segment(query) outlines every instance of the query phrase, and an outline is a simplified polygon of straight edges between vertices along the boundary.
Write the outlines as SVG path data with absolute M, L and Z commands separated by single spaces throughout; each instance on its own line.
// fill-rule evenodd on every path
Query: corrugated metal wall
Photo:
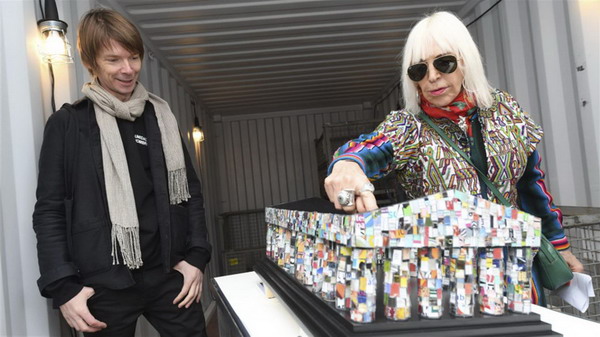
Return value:
M 33 335 L 42 336 L 54 322 L 48 318 L 48 307 L 46 301 L 40 297 L 36 287 L 37 269 L 35 249 L 35 240 L 31 226 L 31 214 L 35 191 L 36 157 L 35 146 L 40 137 L 35 134 L 42 131 L 43 116 L 38 112 L 42 94 L 39 81 L 39 60 L 28 52 L 27 38 L 33 38 L 37 35 L 33 7 L 33 3 L 13 2 L 0 2 L 0 208 L 0 336 Z M 37 324 L 29 324 L 25 318 L 31 315 L 36 318 Z
M 492 85 L 507 91 L 516 97 L 523 109 L 529 112 L 535 121 L 543 127 L 545 134 L 540 150 L 543 160 L 542 167 L 547 173 L 546 183 L 549 187 L 557 205 L 582 206 L 600 206 L 600 136 L 600 124 L 598 92 L 590 91 L 590 82 L 595 81 L 597 91 L 598 75 L 598 25 L 582 21 L 595 7 L 597 20 L 599 6 L 589 1 L 561 1 L 539 0 L 524 1 L 504 0 L 469 28 L 479 46 L 484 58 L 487 73 Z M 466 23 L 473 21 L 497 1 L 480 2 L 463 16 Z M 595 50 L 596 58 L 588 59 L 578 54 L 586 51 L 591 54 L 591 50 Z M 595 28 L 595 39 L 583 35 L 585 31 Z
M 219 122 L 214 122 L 212 126 L 215 139 L 216 162 L 218 175 L 219 213 L 262 208 L 269 205 L 319 196 L 319 189 L 317 173 L 317 156 L 314 142 L 322 133 L 323 124 L 370 119 L 374 118 L 372 109 L 357 105 L 297 111 L 288 111 L 257 115 L 226 116 Z

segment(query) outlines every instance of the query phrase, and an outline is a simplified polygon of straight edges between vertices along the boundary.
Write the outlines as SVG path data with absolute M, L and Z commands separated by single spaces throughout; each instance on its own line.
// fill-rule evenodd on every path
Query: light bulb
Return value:
M 38 23 L 41 33 L 41 40 L 38 45 L 39 51 L 44 62 L 51 63 L 71 63 L 73 62 L 71 54 L 71 47 L 65 34 L 66 24 L 59 21 L 46 20 Z
M 195 142 L 200 142 L 204 141 L 204 136 L 203 132 L 200 127 L 194 127 L 193 130 L 193 138 Z
M 44 52 L 48 55 L 65 54 L 65 42 L 58 31 L 48 31 L 48 34 L 44 42 Z

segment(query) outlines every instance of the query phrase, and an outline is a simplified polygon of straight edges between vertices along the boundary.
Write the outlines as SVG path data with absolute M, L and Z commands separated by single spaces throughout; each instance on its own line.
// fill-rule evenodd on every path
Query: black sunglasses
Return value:
M 446 74 L 450 74 L 456 70 L 458 62 L 456 57 L 452 55 L 446 55 L 437 58 L 433 60 L 433 66 L 439 71 Z M 428 70 L 428 66 L 426 62 L 422 62 L 413 65 L 408 68 L 407 73 L 411 80 L 417 82 L 423 79 L 426 75 Z

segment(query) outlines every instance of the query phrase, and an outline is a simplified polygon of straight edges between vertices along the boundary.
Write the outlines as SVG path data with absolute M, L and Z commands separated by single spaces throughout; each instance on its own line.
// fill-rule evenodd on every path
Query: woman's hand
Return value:
M 333 167 L 331 174 L 325 179 L 324 186 L 330 201 L 335 204 L 335 209 L 342 209 L 348 213 L 372 211 L 378 208 L 374 194 L 369 191 L 360 192 L 366 184 L 370 184 L 369 180 L 358 164 L 352 161 L 344 160 L 339 160 Z M 355 195 L 355 200 L 353 205 L 343 207 L 338 200 L 338 194 L 344 190 L 353 190 Z
M 581 273 L 585 270 L 582 264 L 575 256 L 570 250 L 562 250 L 564 251 L 559 251 L 573 272 L 577 272 Z

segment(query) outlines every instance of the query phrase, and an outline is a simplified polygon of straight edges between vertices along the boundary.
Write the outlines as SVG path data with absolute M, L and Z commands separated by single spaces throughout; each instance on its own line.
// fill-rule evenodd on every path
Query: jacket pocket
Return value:
M 110 231 L 105 219 L 94 218 L 82 222 L 73 226 L 72 239 L 72 249 L 73 259 L 82 276 L 88 276 L 108 270 L 111 266 L 111 260 Z
M 187 234 L 189 226 L 188 222 L 189 222 L 188 212 L 188 208 L 178 205 L 170 205 L 170 225 L 172 240 L 172 251 L 177 254 L 185 254 L 187 247 Z

